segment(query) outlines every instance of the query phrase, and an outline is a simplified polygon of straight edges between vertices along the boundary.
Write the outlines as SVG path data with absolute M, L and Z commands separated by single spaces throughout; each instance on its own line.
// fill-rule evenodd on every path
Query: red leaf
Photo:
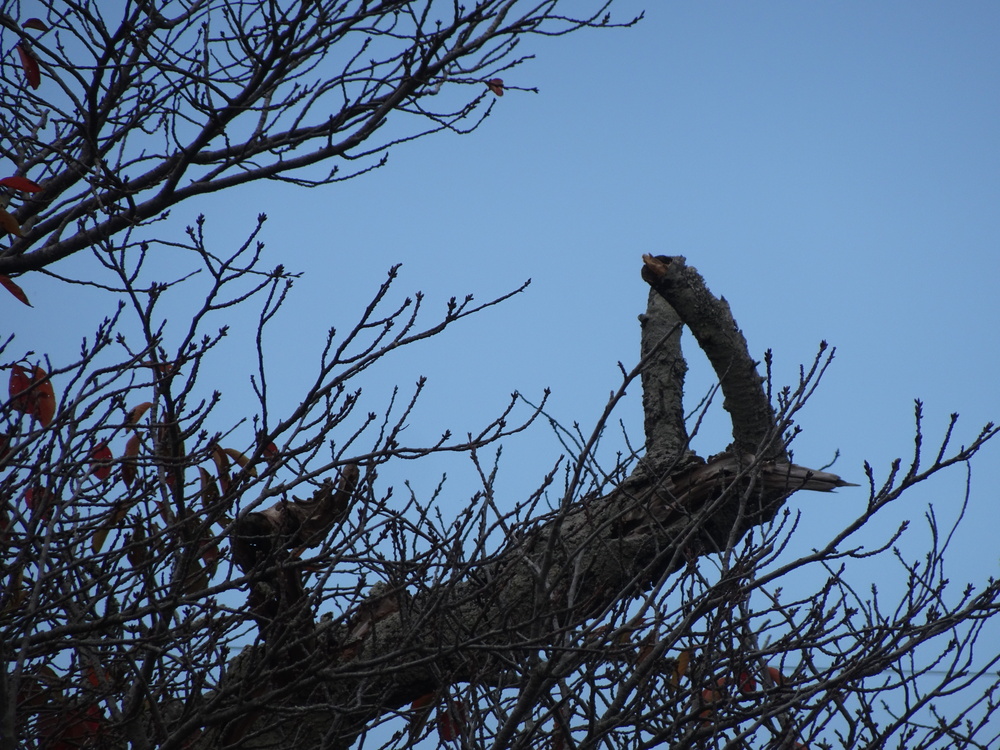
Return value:
M 33 17 L 26 20 L 22 25 L 25 28 L 35 29 L 43 32 L 48 30 L 48 26 L 41 20 Z
M 32 89 L 37 89 L 40 84 L 40 70 L 37 60 L 24 48 L 23 44 L 18 44 L 15 48 L 19 55 L 21 63 L 23 69 L 28 83 Z
M 104 732 L 103 723 L 104 717 L 95 703 L 82 708 L 72 707 L 61 709 L 50 715 L 43 718 L 39 723 L 39 733 L 42 737 L 44 746 L 53 750 L 73 750 L 79 748 L 96 746 L 94 741 Z
M 52 385 L 45 370 L 37 365 L 33 369 L 33 377 L 29 378 L 27 369 L 15 364 L 12 369 L 9 385 L 9 394 L 11 398 L 11 407 L 15 410 L 28 414 L 39 421 L 43 427 L 47 427 L 55 416 L 55 399 Z
M 262 445 L 261 450 L 262 457 L 269 463 L 272 463 L 279 458 L 279 452 L 274 442 L 269 442 L 265 445 Z M 263 435 L 258 436 L 259 445 L 263 444 Z
M 28 306 L 32 306 L 23 290 L 12 280 L 8 276 L 0 275 L 0 284 L 20 301 Z
M 113 459 L 113 455 L 106 442 L 102 441 L 92 450 L 90 455 L 91 461 L 91 474 L 95 476 L 102 481 L 107 479 L 111 473 L 111 467 L 110 463 Z
M 757 681 L 746 671 L 741 671 L 738 676 L 737 683 L 739 690 L 744 694 L 749 694 L 755 692 L 757 688 Z
M 503 96 L 504 92 L 504 83 L 502 79 L 498 78 L 494 78 L 487 81 L 486 84 L 491 92 L 492 92 L 497 96 Z
M 28 487 L 23 493 L 22 497 L 26 506 L 30 509 L 33 515 L 37 515 L 46 520 L 50 519 L 52 507 L 59 501 L 58 496 L 47 488 L 41 487 Z
M 454 700 L 450 705 L 445 707 L 439 711 L 437 718 L 437 723 L 439 736 L 442 741 L 449 741 L 454 739 L 461 733 L 465 726 L 466 718 L 463 703 Z
M 40 192 L 43 188 L 32 181 L 22 176 L 8 176 L 10 177 L 0 178 L 0 186 L 8 187 L 17 190 L 25 192 L 34 193 Z

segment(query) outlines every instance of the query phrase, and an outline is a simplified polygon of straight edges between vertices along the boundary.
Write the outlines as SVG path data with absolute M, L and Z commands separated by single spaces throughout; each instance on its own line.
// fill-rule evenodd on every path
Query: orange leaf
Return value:
M 111 473 L 111 467 L 110 463 L 113 459 L 113 454 L 105 441 L 101 441 L 90 453 L 91 463 L 91 469 L 90 473 L 102 481 L 107 479 Z
M 487 81 L 486 84 L 491 92 L 492 92 L 497 96 L 503 96 L 504 92 L 504 83 L 502 79 L 498 78 L 494 78 Z
M 91 547 L 93 552 L 99 552 L 111 530 L 117 526 L 126 518 L 127 514 L 133 503 L 121 500 L 116 503 L 112 513 L 103 523 L 101 527 L 95 532 L 92 538 Z
M 11 214 L 0 207 L 0 229 L 8 233 L 18 237 L 23 236 L 18 222 Z
M 680 680 L 686 673 L 690 663 L 690 658 L 691 654 L 689 649 L 683 649 L 680 653 L 677 659 L 675 668 L 670 677 L 670 681 L 675 687 L 679 685 Z
M 0 275 L 0 284 L 20 301 L 28 306 L 32 306 L 23 290 L 12 280 L 7 275 Z
M 213 444 L 211 451 L 212 458 L 216 465 L 219 478 L 219 483 L 224 494 L 229 491 L 230 477 L 229 471 L 230 463 L 227 453 L 217 444 Z
M 32 181 L 22 176 L 8 176 L 10 177 L 0 178 L 0 186 L 8 187 L 20 191 L 34 193 L 39 192 L 43 189 Z
M 53 387 L 46 371 L 38 365 L 34 367 L 30 379 L 27 369 L 14 363 L 9 384 L 9 394 L 11 398 L 11 407 L 15 410 L 28 414 L 38 420 L 43 427 L 47 427 L 53 419 L 55 414 L 55 399 Z
M 28 28 L 38 30 L 43 32 L 48 30 L 48 27 L 41 19 L 33 17 L 28 19 L 22 24 L 24 28 Z
M 767 670 L 768 674 L 775 686 L 782 686 L 785 681 L 785 676 L 776 668 L 768 665 Z
M 129 411 L 126 423 L 129 427 L 137 424 L 142 417 L 152 406 L 152 402 L 145 402 L 140 404 Z
M 437 718 L 437 723 L 439 736 L 442 741 L 450 741 L 456 738 L 461 733 L 464 728 L 466 723 L 466 719 L 464 707 L 462 703 L 454 700 L 450 705 L 445 707 L 439 711 Z
M 250 464 L 249 458 L 242 453 L 232 448 L 223 449 L 226 453 L 252 476 L 256 477 L 257 475 L 256 469 Z
M 15 48 L 19 55 L 21 63 L 23 69 L 28 83 L 32 89 L 37 89 L 40 84 L 40 71 L 38 63 L 34 56 L 25 49 L 23 44 L 18 43 Z

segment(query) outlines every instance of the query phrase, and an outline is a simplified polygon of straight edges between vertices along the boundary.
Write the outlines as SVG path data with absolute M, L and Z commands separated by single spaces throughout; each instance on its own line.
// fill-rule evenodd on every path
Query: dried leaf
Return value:
M 191 562 L 189 567 L 190 571 L 183 581 L 183 591 L 188 594 L 193 594 L 202 591 L 207 588 L 210 582 L 210 575 L 208 570 L 200 565 L 199 561 L 195 560 Z
M 498 96 L 503 96 L 504 92 L 504 83 L 502 79 L 498 78 L 494 78 L 485 82 L 491 92 Z
M 127 427 L 136 425 L 146 412 L 153 406 L 152 402 L 143 402 L 129 411 L 126 422 Z
M 677 659 L 673 672 L 670 677 L 670 681 L 675 687 L 679 686 L 680 680 L 687 672 L 690 662 L 691 654 L 689 649 L 683 649 L 680 653 Z
M 248 457 L 244 454 L 232 448 L 227 448 L 223 451 L 227 454 L 237 463 L 252 476 L 256 477 L 257 475 L 256 469 L 251 465 Z
M 439 738 L 443 741 L 451 741 L 460 735 L 463 731 L 466 725 L 466 716 L 464 706 L 460 701 L 453 701 L 447 706 L 442 708 L 439 712 L 437 718 L 437 722 Z
M 92 551 L 96 553 L 100 551 L 110 531 L 119 525 L 125 518 L 129 510 L 134 503 L 125 501 L 119 501 L 111 514 L 108 518 L 94 534 L 91 543 Z
M 266 437 L 262 431 L 258 436 L 258 445 L 260 448 L 262 457 L 269 463 L 275 462 L 279 457 L 279 452 L 274 442 L 268 441 L 265 445 L 264 441 Z
M 8 212 L 0 207 L 0 229 L 9 234 L 19 237 L 23 236 L 21 230 L 20 226 L 16 219 Z
M 658 642 L 655 633 L 651 632 L 642 639 L 636 659 L 636 664 L 642 664 L 650 658 L 656 649 Z
M 31 306 L 31 304 L 23 290 L 12 280 L 7 275 L 0 275 L 0 284 L 19 300 L 27 306 Z
M 8 176 L 10 177 L 0 178 L 0 186 L 7 187 L 24 192 L 35 193 L 39 192 L 43 189 L 37 184 L 23 176 Z
M 40 516 L 42 518 L 48 520 L 51 515 L 51 510 L 54 505 L 58 503 L 59 497 L 49 489 L 42 487 L 29 487 L 24 491 L 22 496 L 24 503 L 34 515 Z
M 138 435 L 132 434 L 128 440 L 122 462 L 122 478 L 127 487 L 131 487 L 136 477 L 137 471 L 136 464 L 134 460 L 138 455 L 140 448 L 140 440 Z
M 33 17 L 26 20 L 22 25 L 23 27 L 41 31 L 47 31 L 48 27 L 41 19 Z
M 754 693 L 757 689 L 757 683 L 750 673 L 744 670 L 739 672 L 737 679 L 737 685 L 740 691 L 743 695 Z
M 408 733 L 412 742 L 418 738 L 423 730 L 432 708 L 438 699 L 438 695 L 437 691 L 432 691 L 421 696 L 412 702 L 410 707 L 412 712 L 409 719 Z
M 28 375 L 28 370 L 14 363 L 9 383 L 9 394 L 11 398 L 11 408 L 31 416 L 40 422 L 43 427 L 47 427 L 53 420 L 55 413 L 55 399 L 53 387 L 46 371 L 37 365 L 33 367 L 31 376 Z
M 211 456 L 216 465 L 219 483 L 223 493 L 228 492 L 230 483 L 230 463 L 228 455 L 218 444 L 213 444 L 211 448 Z
M 102 481 L 108 479 L 112 471 L 111 463 L 113 460 L 113 455 L 107 443 L 108 442 L 102 441 L 90 453 L 91 465 L 90 473 Z
M 23 585 L 23 571 L 19 565 L 16 570 L 9 575 L 6 584 L 0 592 L 0 601 L 3 605 L 0 609 L 0 614 L 5 614 L 16 611 L 25 600 L 28 594 L 27 590 Z
M 785 682 L 785 678 L 781 671 L 774 667 L 768 666 L 766 669 L 769 677 L 775 686 L 782 686 Z
M 32 89 L 37 89 L 40 84 L 40 71 L 38 63 L 34 56 L 26 50 L 23 44 L 18 44 L 15 48 L 19 54 L 21 65 L 26 77 L 27 82 Z
M 198 467 L 200 479 L 200 493 L 203 507 L 207 510 L 211 510 L 220 497 L 218 486 L 211 474 L 202 467 Z
M 205 564 L 205 568 L 208 576 L 214 575 L 217 570 L 219 561 L 221 557 L 220 549 L 214 540 L 209 539 L 204 542 L 200 552 L 201 558 Z
M 125 544 L 126 552 L 129 562 L 135 567 L 139 567 L 145 563 L 149 558 L 149 548 L 144 527 L 141 518 L 135 518 L 133 522 L 131 534 L 127 534 L 125 538 Z

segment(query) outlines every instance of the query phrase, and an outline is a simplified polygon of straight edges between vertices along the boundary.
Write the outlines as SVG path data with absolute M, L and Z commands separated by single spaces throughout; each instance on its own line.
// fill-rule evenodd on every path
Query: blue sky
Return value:
M 495 416 L 515 388 L 534 400 L 544 387 L 552 387 L 551 415 L 589 429 L 618 380 L 617 361 L 631 367 L 638 359 L 638 316 L 648 291 L 638 275 L 642 253 L 683 254 L 728 301 L 756 356 L 774 349 L 779 383 L 793 383 L 823 338 L 837 347 L 837 359 L 800 423 L 805 430 L 795 447 L 798 462 L 822 466 L 840 449 L 836 472 L 861 483 L 866 458 L 883 477 L 892 458 L 911 455 L 913 398 L 925 399 L 927 444 L 934 447 L 951 411 L 962 415 L 955 442 L 969 442 L 986 421 L 1000 418 L 998 371 L 1000 259 L 1000 5 L 987 2 L 625 3 L 616 11 L 621 19 L 645 9 L 647 18 L 634 29 L 588 32 L 523 44 L 537 58 L 503 75 L 508 85 L 540 88 L 539 95 L 509 91 L 480 130 L 470 136 L 439 135 L 394 149 L 385 168 L 347 183 L 310 191 L 285 185 L 265 185 L 218 195 L 174 209 L 168 231 L 178 232 L 202 211 L 217 252 L 241 242 L 259 211 L 271 217 L 262 235 L 270 261 L 305 273 L 270 337 L 278 410 L 296 405 L 295 388 L 309 380 L 327 326 L 348 327 L 392 263 L 404 263 L 397 292 L 425 291 L 429 310 L 442 309 L 447 297 L 471 292 L 483 301 L 533 279 L 527 293 L 370 372 L 364 384 L 375 410 L 393 385 L 429 376 L 427 397 L 415 416 L 410 434 L 432 440 L 447 427 L 462 435 Z M 24 278 L 35 309 L 4 301 L 21 347 L 67 358 L 110 306 L 107 299 L 40 278 Z M 994 532 L 1000 446 L 992 445 L 974 463 L 972 516 L 952 563 L 955 581 L 997 574 Z M 247 414 L 254 359 L 249 343 L 255 316 L 220 319 L 235 331 L 202 382 L 225 393 L 216 428 Z M 524 499 L 561 451 L 547 426 L 505 443 L 497 498 Z M 799 494 L 790 503 L 804 512 L 802 546 L 820 543 L 819 533 L 860 513 L 868 494 L 861 488 L 830 496 Z M 879 539 L 903 517 L 919 518 L 932 500 L 946 517 L 956 510 L 965 479 L 961 469 L 920 491 L 871 533 Z M 459 508 L 476 488 L 467 466 L 453 462 L 400 467 L 418 491 L 430 492 L 445 469 L 451 478 L 441 502 Z M 704 456 L 723 449 L 730 436 L 718 407 L 695 445 Z M 689 393 L 697 398 L 711 386 L 713 376 L 689 339 Z M 641 440 L 640 392 L 635 387 L 618 414 L 633 440 Z M 920 523 L 902 544 L 919 548 Z

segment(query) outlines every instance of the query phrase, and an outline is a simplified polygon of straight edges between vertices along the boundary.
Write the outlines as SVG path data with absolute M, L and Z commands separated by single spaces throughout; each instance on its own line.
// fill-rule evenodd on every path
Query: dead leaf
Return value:
M 23 43 L 19 43 L 15 48 L 19 55 L 22 67 L 29 85 L 32 89 L 37 89 L 40 84 L 40 71 L 38 63 L 34 56 L 24 48 Z
M 676 687 L 679 686 L 680 680 L 686 673 L 690 663 L 691 654 L 689 649 L 683 649 L 680 653 L 677 659 L 675 667 L 670 677 L 670 683 Z
M 28 306 L 32 306 L 25 293 L 15 282 L 5 275 L 0 275 L 0 284 L 20 301 Z
M 9 395 L 11 399 L 11 408 L 34 417 L 43 427 L 47 427 L 53 420 L 55 413 L 55 399 L 53 387 L 46 371 L 38 365 L 33 367 L 31 376 L 28 375 L 28 370 L 14 363 L 9 383 Z
M 101 441 L 90 453 L 91 465 L 90 473 L 102 481 L 107 479 L 110 475 L 112 470 L 111 463 L 113 460 L 113 455 L 109 447 L 105 441 Z
M 498 78 L 494 78 L 485 82 L 491 92 L 498 96 L 503 96 L 504 92 L 504 83 L 502 79 Z
M 8 176 L 10 177 L 0 178 L 0 186 L 7 187 L 20 191 L 34 193 L 39 192 L 43 189 L 32 181 L 22 176 Z
M 143 402 L 129 411 L 126 422 L 126 426 L 133 426 L 137 424 L 142 417 L 152 406 L 152 402 Z
M 464 705 L 458 701 L 453 701 L 447 706 L 442 708 L 438 713 L 437 722 L 439 737 L 442 741 L 451 741 L 460 735 L 465 728 L 466 722 L 466 717 Z
M 138 455 L 140 447 L 140 440 L 138 435 L 132 434 L 128 440 L 122 462 L 122 478 L 127 487 L 131 487 L 136 478 L 137 472 L 136 464 L 134 460 Z
M 252 476 L 257 477 L 257 470 L 251 465 L 248 457 L 244 454 L 232 448 L 227 448 L 223 451 L 227 454 L 237 463 Z
M 23 236 L 21 230 L 20 226 L 16 219 L 8 212 L 0 207 L 0 228 L 7 233 L 19 237 Z

